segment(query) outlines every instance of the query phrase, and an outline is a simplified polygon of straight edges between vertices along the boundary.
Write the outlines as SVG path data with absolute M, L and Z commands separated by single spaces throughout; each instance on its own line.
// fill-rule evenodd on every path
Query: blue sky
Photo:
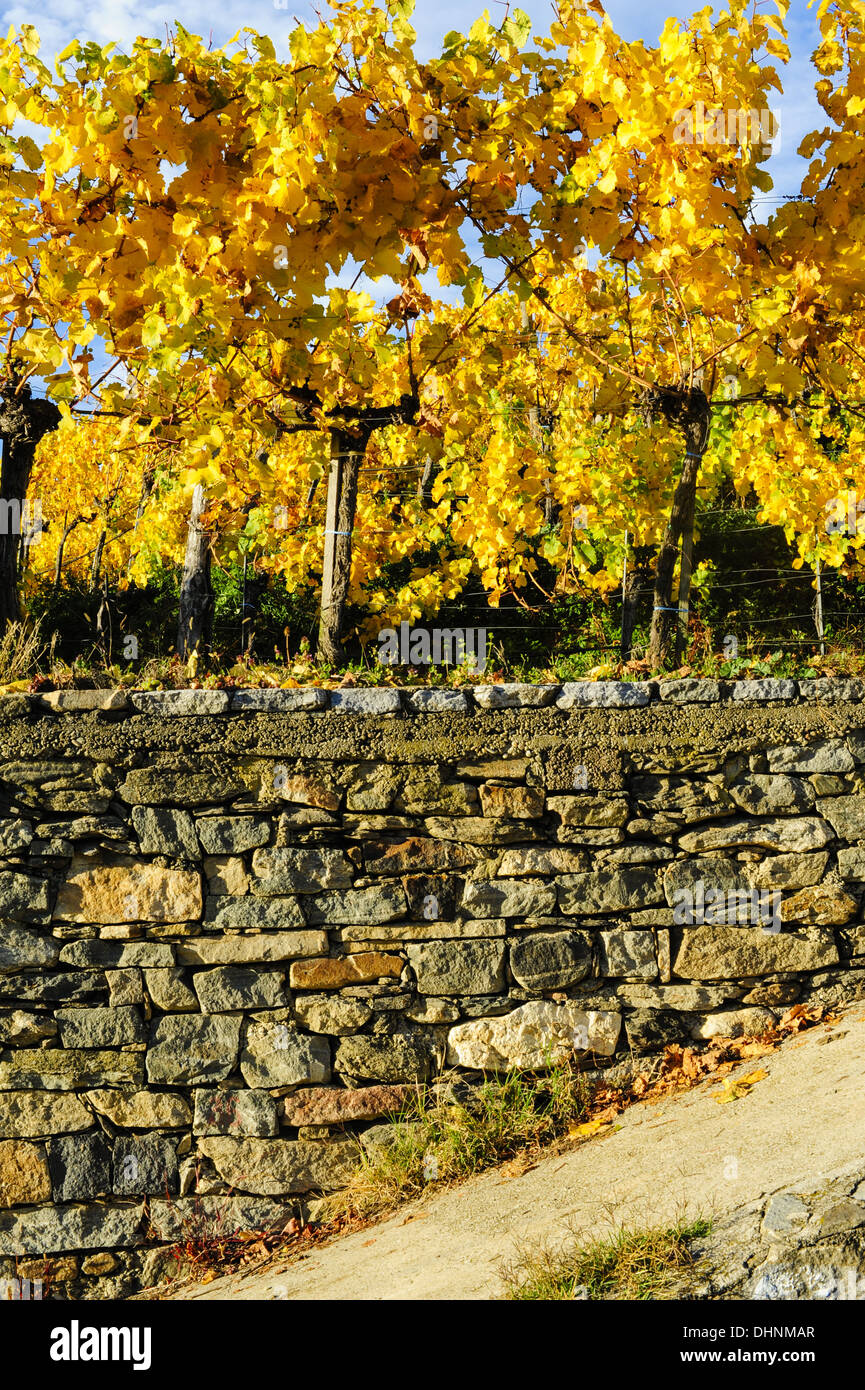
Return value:
M 4 32 L 10 24 L 34 23 L 52 56 L 74 38 L 91 39 L 103 44 L 113 40 L 125 48 L 136 35 L 162 36 L 175 19 L 189 30 L 221 44 L 245 25 L 269 35 L 278 46 L 292 26 L 292 14 L 309 21 L 314 16 L 311 0 L 280 0 L 287 8 L 277 8 L 277 0 L 225 0 L 217 7 L 209 0 L 99 0 L 87 5 L 74 0 L 42 0 L 37 10 L 24 0 L 0 1 Z M 795 152 L 804 133 L 822 123 L 813 92 L 814 75 L 808 60 L 817 32 L 813 9 L 808 9 L 807 0 L 791 0 L 788 22 L 791 34 L 792 63 L 787 67 L 784 98 L 779 98 L 775 109 L 781 123 L 781 147 L 771 164 L 778 196 L 797 192 L 803 167 Z M 606 7 L 615 27 L 624 37 L 655 40 L 670 13 L 686 15 L 701 7 L 699 0 L 684 6 L 673 0 L 606 0 Z M 413 23 L 418 32 L 419 50 L 425 54 L 434 54 L 442 36 L 451 29 L 466 30 L 484 7 L 484 0 L 467 4 L 454 0 L 417 0 Z M 548 0 L 520 0 L 520 6 L 531 16 L 536 32 L 548 29 L 554 11 Z M 492 0 L 488 7 L 494 23 L 506 12 L 503 0 Z

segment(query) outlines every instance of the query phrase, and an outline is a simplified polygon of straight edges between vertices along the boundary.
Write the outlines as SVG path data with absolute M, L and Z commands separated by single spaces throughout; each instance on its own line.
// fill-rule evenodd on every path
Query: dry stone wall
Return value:
M 62 1297 L 114 1296 L 157 1277 L 172 1243 L 208 1229 L 250 1229 L 283 1222 L 318 1194 L 339 1187 L 411 1088 L 455 1069 L 468 1079 L 513 1067 L 538 1068 L 576 1052 L 590 1072 L 625 1077 L 634 1059 L 672 1042 L 761 1030 L 793 1002 L 845 1002 L 865 992 L 865 709 L 861 682 L 669 682 L 654 685 L 482 686 L 467 690 L 94 692 L 2 697 L 0 712 L 0 1277 L 50 1278 Z

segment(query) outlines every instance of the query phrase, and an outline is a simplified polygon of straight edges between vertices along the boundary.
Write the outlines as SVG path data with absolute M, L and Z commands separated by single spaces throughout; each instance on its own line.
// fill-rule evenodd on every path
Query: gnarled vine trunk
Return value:
M 0 440 L 2 444 L 2 467 L 0 471 L 0 627 L 20 619 L 17 583 L 17 563 L 28 488 L 37 448 L 44 435 L 56 429 L 61 418 L 59 409 L 52 401 L 33 398 L 29 387 L 0 387 Z
M 341 666 L 344 659 L 342 647 L 352 556 L 352 533 L 355 521 L 358 477 L 370 431 L 353 434 L 335 428 L 331 436 L 331 458 L 328 482 L 320 622 L 317 649 L 317 659 Z
M 661 402 L 661 412 L 682 431 L 686 444 L 686 453 L 657 560 L 650 645 L 650 658 L 654 669 L 663 669 L 680 648 L 685 635 L 680 629 L 680 615 L 687 614 L 688 594 L 690 582 L 690 556 L 694 522 L 696 491 L 703 454 L 707 442 L 710 419 L 710 402 L 701 388 L 680 394 L 670 392 Z M 672 583 L 681 545 L 685 560 L 681 573 L 677 605 L 672 604 Z
M 177 643 L 178 655 L 184 660 L 196 653 L 203 654 L 209 645 L 213 612 L 213 596 L 211 584 L 211 562 L 210 539 L 202 521 L 206 506 L 206 494 L 203 486 L 199 483 L 194 489 L 190 514 L 184 565 L 180 589 L 179 616 Z

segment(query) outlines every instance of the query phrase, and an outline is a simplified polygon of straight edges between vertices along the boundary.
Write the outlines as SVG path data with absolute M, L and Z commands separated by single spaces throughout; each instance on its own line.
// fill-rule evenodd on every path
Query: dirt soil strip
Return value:
M 769 1075 L 738 1100 L 717 1104 L 722 1085 L 705 1083 L 656 1103 L 637 1103 L 618 1117 L 618 1130 L 599 1133 L 567 1154 L 546 1158 L 518 1177 L 496 1168 L 460 1186 L 407 1205 L 397 1215 L 286 1264 L 277 1258 L 266 1268 L 218 1278 L 207 1285 L 185 1285 L 164 1296 L 189 1300 L 367 1300 L 494 1299 L 504 1295 L 502 1268 L 523 1247 L 562 1243 L 575 1230 L 583 1238 L 609 1229 L 610 1220 L 643 1226 L 668 1223 L 683 1215 L 721 1215 L 800 1181 L 818 1186 L 820 1177 L 862 1157 L 865 1131 L 865 1004 L 853 1005 L 831 1025 L 819 1025 L 784 1042 L 774 1054 L 738 1064 L 730 1079 L 764 1069 Z

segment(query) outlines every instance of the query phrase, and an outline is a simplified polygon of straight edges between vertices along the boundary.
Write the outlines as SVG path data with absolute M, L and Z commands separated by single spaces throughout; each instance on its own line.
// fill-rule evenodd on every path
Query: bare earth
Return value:
M 720 1086 L 707 1084 L 660 1102 L 636 1104 L 618 1118 L 619 1129 L 593 1137 L 568 1154 L 548 1158 L 518 1177 L 498 1168 L 451 1190 L 411 1204 L 380 1225 L 344 1238 L 290 1263 L 275 1261 L 264 1270 L 223 1277 L 207 1285 L 186 1285 L 167 1296 L 181 1299 L 242 1300 L 494 1299 L 503 1296 L 502 1267 L 524 1247 L 563 1243 L 573 1231 L 586 1238 L 621 1222 L 643 1226 L 667 1223 L 683 1215 L 718 1217 L 800 1182 L 816 1185 L 821 1176 L 865 1157 L 865 1004 L 859 1003 L 833 1025 L 819 1025 L 785 1042 L 773 1055 L 740 1064 L 732 1077 L 763 1069 L 769 1074 L 742 1098 L 719 1106 Z

